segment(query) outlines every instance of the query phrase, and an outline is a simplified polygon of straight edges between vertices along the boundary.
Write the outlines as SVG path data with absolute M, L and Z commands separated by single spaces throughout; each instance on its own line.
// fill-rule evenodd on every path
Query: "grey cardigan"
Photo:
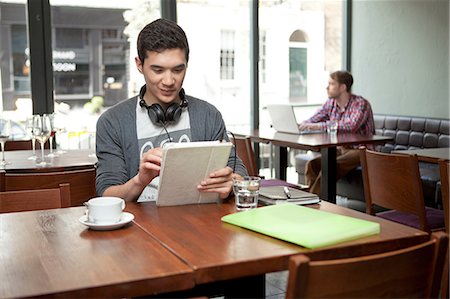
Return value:
M 97 123 L 96 136 L 96 154 L 98 158 L 96 176 L 96 190 L 98 195 L 101 196 L 107 187 L 124 184 L 138 173 L 140 160 L 136 128 L 136 108 L 138 96 L 126 100 L 121 102 L 110 108 L 101 115 Z M 208 141 L 228 139 L 224 122 L 220 113 L 213 105 L 205 101 L 190 96 L 186 96 L 190 121 L 192 141 Z M 235 172 L 241 175 L 247 175 L 247 171 L 241 160 L 237 157 L 235 160 L 235 151 L 233 147 L 227 164 L 232 168 L 236 163 Z

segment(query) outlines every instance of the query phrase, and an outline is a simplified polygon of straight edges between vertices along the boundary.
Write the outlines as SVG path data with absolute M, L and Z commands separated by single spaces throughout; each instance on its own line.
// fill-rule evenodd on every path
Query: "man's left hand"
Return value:
M 241 176 L 237 174 L 234 174 L 231 168 L 227 166 L 224 168 L 211 173 L 208 178 L 202 181 L 196 188 L 201 192 L 214 192 L 218 193 L 220 198 L 223 199 L 227 198 L 230 194 L 232 190 L 233 186 L 233 178 L 241 178 Z

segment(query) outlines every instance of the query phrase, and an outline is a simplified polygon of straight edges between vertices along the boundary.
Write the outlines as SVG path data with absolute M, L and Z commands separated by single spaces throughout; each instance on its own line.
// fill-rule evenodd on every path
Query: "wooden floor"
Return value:
M 281 271 L 279 272 L 275 272 L 266 274 L 266 298 L 273 299 L 280 299 L 285 298 L 285 294 L 287 282 L 288 272 L 286 271 Z

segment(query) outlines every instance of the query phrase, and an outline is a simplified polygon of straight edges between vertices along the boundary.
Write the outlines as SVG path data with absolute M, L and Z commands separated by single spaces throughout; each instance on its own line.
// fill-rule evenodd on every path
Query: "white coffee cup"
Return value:
M 106 224 L 115 223 L 120 222 L 123 211 L 125 207 L 125 201 L 118 197 L 97 197 L 91 199 L 87 202 L 85 204 L 87 208 L 88 222 L 99 224 Z

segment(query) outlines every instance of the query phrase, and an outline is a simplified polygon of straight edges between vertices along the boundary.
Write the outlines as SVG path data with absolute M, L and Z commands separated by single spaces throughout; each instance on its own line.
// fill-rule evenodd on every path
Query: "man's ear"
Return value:
M 142 68 L 143 66 L 141 61 L 139 57 L 136 56 L 135 59 L 136 66 L 139 71 L 142 74 L 143 73 Z

